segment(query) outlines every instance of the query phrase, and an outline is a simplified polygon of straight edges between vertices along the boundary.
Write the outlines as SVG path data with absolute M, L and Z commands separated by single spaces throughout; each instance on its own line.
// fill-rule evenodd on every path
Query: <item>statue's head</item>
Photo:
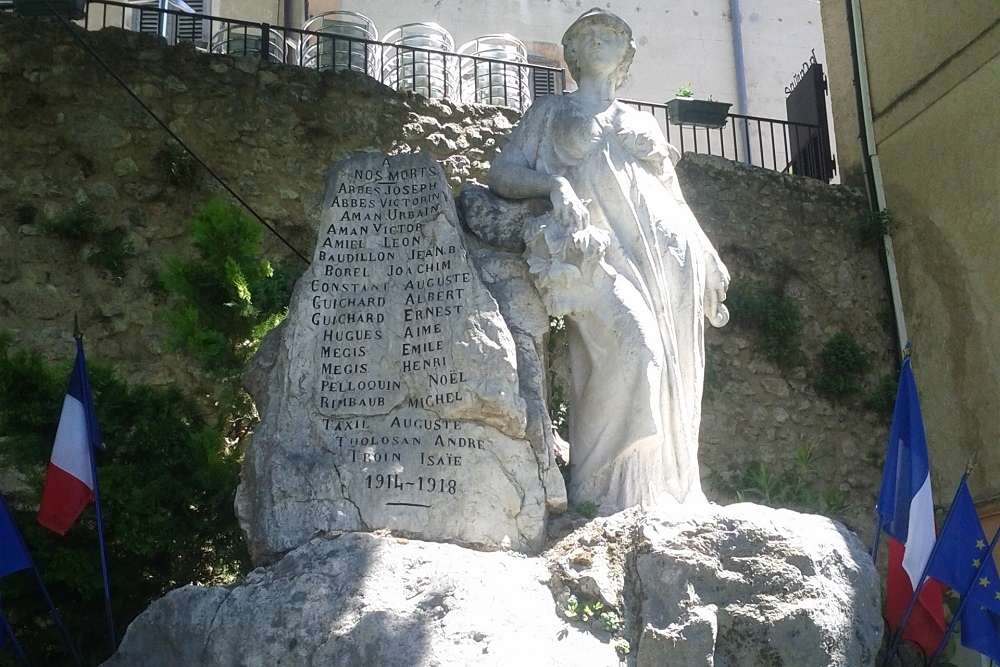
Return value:
M 581 60 L 587 57 L 586 51 L 578 48 L 581 42 L 580 37 L 588 31 L 601 31 L 603 36 L 619 40 L 621 45 L 621 60 L 613 75 L 613 84 L 616 89 L 622 85 L 634 58 L 636 50 L 630 26 L 622 19 L 611 12 L 598 8 L 593 8 L 582 15 L 567 29 L 563 36 L 564 58 L 574 79 L 579 80 Z

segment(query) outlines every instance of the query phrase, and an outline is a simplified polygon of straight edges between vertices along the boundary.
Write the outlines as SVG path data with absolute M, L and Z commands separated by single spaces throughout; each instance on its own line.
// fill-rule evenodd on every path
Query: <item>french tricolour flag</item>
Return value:
M 82 343 L 82 339 L 77 337 L 77 354 L 67 394 L 65 398 L 43 490 L 38 516 L 38 522 L 56 533 L 65 534 L 87 504 L 94 500 L 95 484 L 93 461 L 93 449 L 99 445 L 100 439 L 89 383 Z
M 889 540 L 886 613 L 890 628 L 894 631 L 899 627 L 930 557 L 936 537 L 926 441 L 913 373 L 909 355 L 903 360 L 878 505 L 878 511 Z M 941 586 L 936 580 L 929 579 L 923 587 L 902 637 L 918 644 L 928 656 L 934 652 L 944 634 L 946 626 L 944 617 Z

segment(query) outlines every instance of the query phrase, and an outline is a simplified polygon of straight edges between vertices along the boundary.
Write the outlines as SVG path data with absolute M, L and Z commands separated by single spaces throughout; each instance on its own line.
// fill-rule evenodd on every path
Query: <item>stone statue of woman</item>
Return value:
M 493 192 L 510 199 L 549 197 L 553 210 L 525 229 L 528 265 L 551 315 L 566 317 L 572 386 L 569 398 L 571 472 L 569 490 L 571 504 L 592 501 L 607 513 L 635 505 L 705 502 L 700 482 L 697 456 L 704 371 L 704 319 L 721 328 L 729 319 L 723 302 L 729 282 L 728 272 L 687 205 L 678 186 L 673 165 L 680 154 L 666 142 L 654 117 L 614 100 L 636 52 L 630 27 L 620 17 L 595 7 L 572 24 L 563 37 L 564 57 L 579 88 L 574 93 L 541 97 L 526 112 L 492 167 L 488 181 Z

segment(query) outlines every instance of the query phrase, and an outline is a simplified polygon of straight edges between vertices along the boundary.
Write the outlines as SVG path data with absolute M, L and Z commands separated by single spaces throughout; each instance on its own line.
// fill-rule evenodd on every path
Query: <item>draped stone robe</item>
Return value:
M 726 273 L 722 263 L 685 202 L 677 184 L 668 146 L 654 118 L 617 102 L 595 117 L 571 95 L 542 97 L 527 112 L 510 137 L 510 143 L 524 154 L 530 169 L 566 178 L 589 210 L 590 228 L 575 233 L 560 226 L 550 214 L 525 231 L 528 264 L 552 316 L 566 315 L 572 383 L 569 401 L 570 429 L 570 502 L 592 501 L 611 511 L 631 506 L 704 501 L 700 483 L 697 456 L 704 369 L 704 300 L 707 271 Z

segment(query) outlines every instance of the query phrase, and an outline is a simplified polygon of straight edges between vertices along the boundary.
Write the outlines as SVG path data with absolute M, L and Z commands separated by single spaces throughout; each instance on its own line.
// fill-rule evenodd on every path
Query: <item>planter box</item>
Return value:
M 727 121 L 727 116 L 731 103 L 720 102 L 682 98 L 674 98 L 667 103 L 668 115 L 671 123 L 677 125 L 695 125 L 713 128 L 721 128 L 725 126 Z

